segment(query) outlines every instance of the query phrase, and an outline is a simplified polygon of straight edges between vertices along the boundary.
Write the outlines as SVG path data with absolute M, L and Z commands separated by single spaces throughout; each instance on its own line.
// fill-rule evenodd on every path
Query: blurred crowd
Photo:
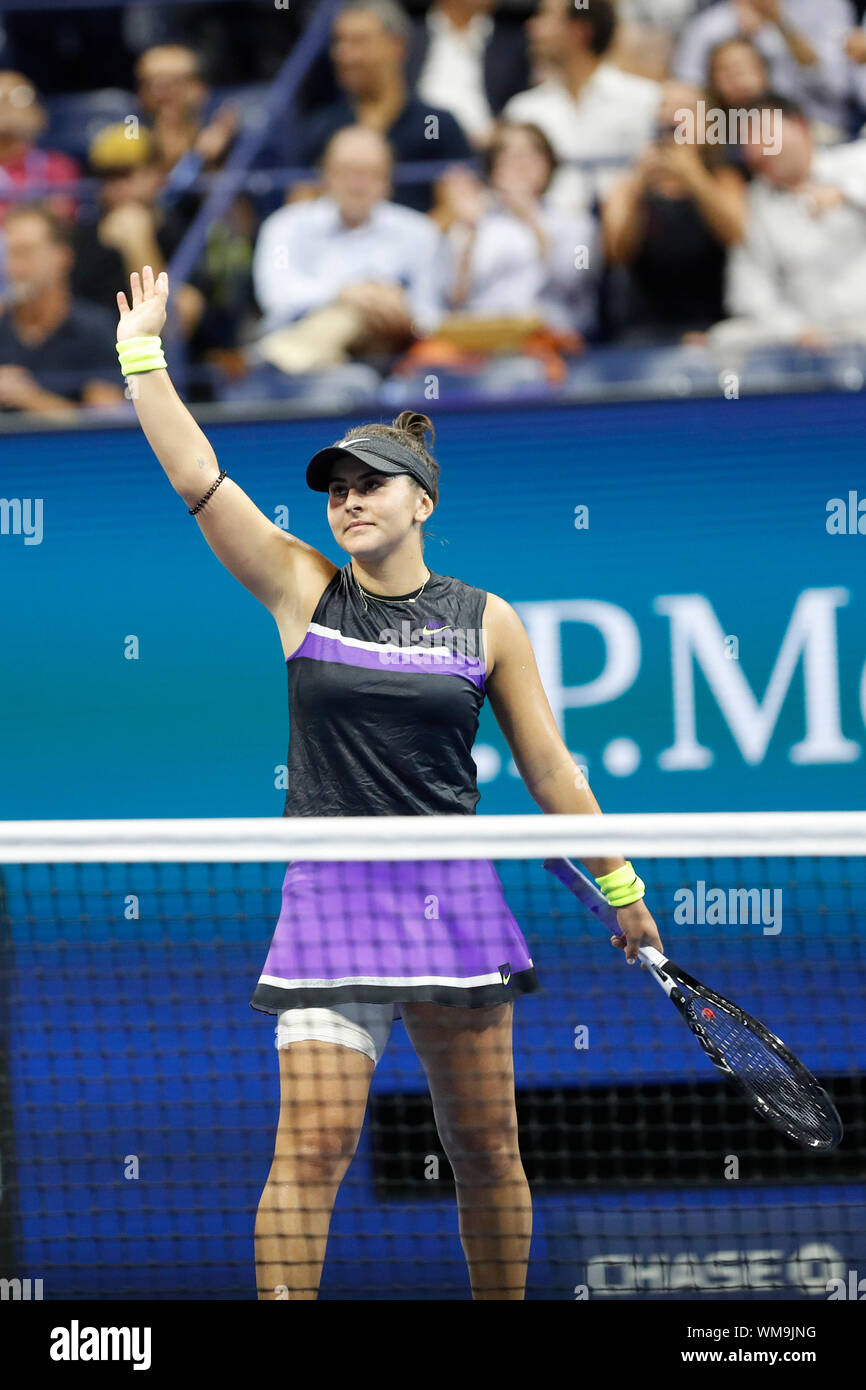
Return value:
M 488 0 L 445 0 L 404 8 L 393 0 L 349 0 L 336 9 L 320 53 L 288 106 L 267 126 L 261 117 L 316 6 L 144 6 L 142 11 L 96 10 L 68 38 L 81 49 L 69 65 L 34 30 L 2 19 L 0 87 L 0 411 L 60 412 L 125 405 L 115 350 L 116 294 L 145 263 L 158 272 L 180 263 L 167 333 L 186 366 L 190 399 L 231 399 L 257 383 L 262 395 L 304 395 L 304 384 L 351 372 L 369 386 L 443 371 L 470 376 L 503 359 L 531 360 L 546 380 L 560 380 L 570 363 L 611 346 L 688 347 L 737 372 L 755 351 L 775 348 L 819 354 L 866 338 L 866 26 L 855 0 L 553 0 L 507 5 Z M 214 210 L 211 200 L 231 177 L 231 196 Z

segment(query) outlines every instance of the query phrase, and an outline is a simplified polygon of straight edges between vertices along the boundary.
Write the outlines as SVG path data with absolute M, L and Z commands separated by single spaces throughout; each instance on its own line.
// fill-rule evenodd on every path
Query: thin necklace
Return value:
M 365 599 L 370 598 L 378 602 L 393 603 L 415 603 L 432 577 L 432 572 L 428 572 L 427 577 L 419 590 L 414 596 L 403 599 L 387 598 L 380 595 L 377 595 L 365 590 L 355 576 L 355 580 L 364 601 L 365 612 L 369 608 Z M 352 570 L 353 578 L 354 574 Z

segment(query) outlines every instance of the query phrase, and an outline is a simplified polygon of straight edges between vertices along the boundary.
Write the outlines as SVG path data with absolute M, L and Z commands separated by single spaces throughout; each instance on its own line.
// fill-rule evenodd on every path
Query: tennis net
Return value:
M 866 1268 L 866 945 L 866 813 L 765 814 L 30 822 L 0 823 L 0 1264 L 0 1275 L 48 1298 L 255 1298 L 252 1222 L 272 1161 L 280 1092 L 274 1018 L 249 1008 L 280 912 L 286 864 L 336 865 L 352 888 L 348 905 L 323 895 L 312 904 L 324 938 L 362 950 L 372 933 L 387 930 L 394 883 L 411 866 L 416 886 L 441 884 L 443 868 L 459 864 L 457 903 L 448 905 L 454 931 L 484 941 L 491 861 L 527 944 L 540 989 L 514 1001 L 514 1068 L 520 1156 L 535 1208 L 527 1298 L 827 1299 L 829 1283 Z M 332 1299 L 467 1299 L 471 1287 L 458 1230 L 454 1129 L 439 1135 L 424 1071 L 403 1024 L 396 1021 L 373 1077 L 363 1130 L 337 1194 L 319 1296 Z M 545 858 L 590 859 L 619 854 L 634 861 L 668 956 L 766 1023 L 812 1069 L 840 1109 L 846 1136 L 833 1154 L 802 1151 L 764 1124 L 707 1058 L 647 973 L 628 968 L 597 923 L 543 866 Z M 421 893 L 416 920 L 404 925 L 422 941 L 438 910 Z M 473 1080 L 465 1068 L 460 1084 L 471 1106 Z M 336 1127 L 331 1091 L 320 1102 Z

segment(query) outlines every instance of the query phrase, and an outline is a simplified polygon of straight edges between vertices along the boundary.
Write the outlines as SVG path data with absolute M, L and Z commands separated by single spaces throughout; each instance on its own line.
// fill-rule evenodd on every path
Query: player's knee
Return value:
M 347 1125 L 320 1126 L 311 1130 L 296 1130 L 286 1134 L 278 1134 L 271 1176 L 278 1181 L 315 1183 L 332 1181 L 341 1177 L 357 1146 L 359 1134 L 356 1127 Z
M 496 1185 L 512 1181 L 523 1173 L 516 1136 L 493 1135 L 486 1128 L 464 1130 L 457 1133 L 452 1132 L 443 1141 L 456 1181 L 468 1185 Z

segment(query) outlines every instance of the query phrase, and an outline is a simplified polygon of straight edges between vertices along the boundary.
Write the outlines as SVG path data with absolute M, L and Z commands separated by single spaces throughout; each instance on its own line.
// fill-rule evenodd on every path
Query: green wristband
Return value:
M 595 880 L 610 905 L 616 908 L 626 906 L 643 898 L 645 891 L 645 884 L 636 873 L 631 863 L 627 861 L 623 866 Z
M 140 336 L 115 344 L 121 370 L 124 376 L 165 368 L 167 367 L 160 336 Z

